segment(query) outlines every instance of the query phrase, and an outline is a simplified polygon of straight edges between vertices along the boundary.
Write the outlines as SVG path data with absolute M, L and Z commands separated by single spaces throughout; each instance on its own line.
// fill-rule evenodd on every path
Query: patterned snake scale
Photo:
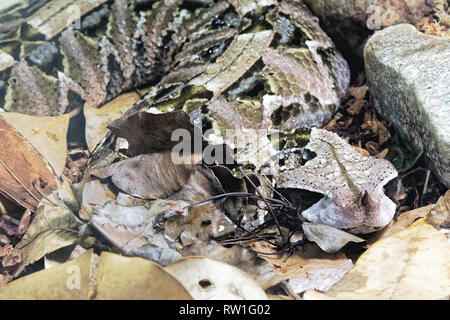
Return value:
M 127 113 L 157 108 L 164 112 L 182 109 L 193 117 L 200 112 L 204 119 L 212 119 L 227 128 L 240 127 L 287 130 L 320 126 L 331 120 L 347 90 L 350 76 L 348 65 L 301 0 L 163 0 L 159 1 L 143 0 L 26 0 L 0 12 L 0 106 L 6 110 L 44 116 L 63 114 L 85 105 L 98 107 L 126 91 L 152 84 L 151 91 Z

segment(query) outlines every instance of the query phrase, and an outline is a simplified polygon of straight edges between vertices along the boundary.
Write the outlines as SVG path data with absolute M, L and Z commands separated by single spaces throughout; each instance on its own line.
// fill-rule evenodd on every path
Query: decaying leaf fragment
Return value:
M 450 228 L 450 189 L 445 194 L 445 195 L 441 197 L 433 208 L 430 213 L 426 218 L 426 221 L 432 225 L 437 228 Z
M 139 101 L 140 97 L 138 93 L 134 92 L 129 92 L 121 95 L 115 99 L 99 108 L 96 108 L 92 106 L 85 105 L 84 110 L 84 114 L 86 121 L 86 140 L 89 150 L 94 150 L 95 146 L 101 141 L 108 132 L 107 126 L 113 121 L 123 116 L 126 111 L 131 108 L 133 104 Z
M 172 133 L 178 129 L 185 129 L 193 138 L 194 132 L 194 126 L 190 121 L 189 115 L 182 111 L 177 111 L 160 114 L 156 114 L 144 112 L 140 112 L 127 117 L 116 120 L 109 124 L 108 128 L 116 135 L 127 140 L 129 145 L 128 153 L 133 156 L 135 155 L 159 152 L 170 149 L 179 143 L 179 141 L 171 141 Z
M 266 300 L 267 298 L 263 290 L 249 275 L 237 268 L 230 265 L 203 257 L 190 257 L 181 259 L 167 266 L 165 270 L 174 276 L 188 291 L 194 299 L 199 300 L 246 300 L 250 299 L 257 300 Z
M 108 201 L 114 200 L 116 197 L 114 193 L 105 185 L 100 182 L 100 180 L 92 180 L 85 183 L 84 184 L 82 192 L 82 204 L 81 209 L 79 212 L 80 217 L 84 219 L 89 220 L 95 208 L 102 205 Z
M 5 112 L 0 116 L 4 119 L 18 131 L 43 157 L 52 167 L 58 176 L 62 175 L 66 163 L 67 151 L 67 133 L 71 116 L 71 114 L 65 114 L 60 116 L 48 117 L 42 117 L 32 116 L 20 113 L 10 112 Z
M 299 294 L 307 290 L 315 290 L 326 291 L 343 277 L 353 266 L 352 260 L 346 258 L 344 253 L 325 253 L 315 244 L 307 244 L 290 256 L 275 254 L 276 252 L 271 245 L 260 241 L 251 246 L 258 252 L 268 253 L 259 255 L 269 263 L 273 265 L 275 272 L 288 281 L 290 286 L 295 293 Z
M 310 208 L 302 212 L 302 216 L 311 222 L 329 225 L 341 229 L 347 229 L 353 233 L 366 233 L 374 231 L 383 227 L 391 221 L 395 213 L 396 204 L 384 194 L 383 186 L 398 175 L 393 165 L 387 160 L 361 156 L 356 150 L 334 133 L 324 130 L 313 128 L 311 132 L 311 139 L 306 148 L 316 153 L 316 157 L 299 168 L 283 172 L 278 181 L 278 187 L 285 188 L 297 188 L 320 193 L 325 196 Z
M 112 182 L 119 188 L 130 195 L 144 199 L 155 199 L 167 197 L 180 189 L 187 181 L 196 162 L 201 160 L 202 154 L 183 155 L 181 163 L 174 162 L 172 156 L 174 155 L 169 150 L 165 152 L 141 155 L 115 163 L 108 167 L 92 171 L 91 174 L 102 178 L 111 177 Z
M 368 241 L 369 244 L 376 243 L 374 242 L 407 228 L 419 219 L 425 217 L 426 221 L 437 229 L 448 229 L 450 222 L 450 191 L 447 191 L 444 196 L 440 197 L 436 204 L 433 204 L 423 207 L 406 212 L 401 213 L 399 217 L 392 221 L 383 229 L 372 235 Z
M 70 197 L 74 198 L 67 181 L 66 181 L 58 191 L 44 199 L 40 202 L 35 216 L 21 240 L 15 248 L 19 250 L 22 257 L 22 261 L 15 273 L 17 277 L 25 266 L 38 260 L 48 253 L 52 252 L 60 248 L 71 245 L 79 239 L 78 232 L 78 228 L 82 223 L 60 199 Z M 57 196 L 58 192 L 62 196 Z
M 225 214 L 223 204 L 223 200 L 217 200 L 213 202 L 209 202 L 187 208 L 185 213 L 174 215 L 167 219 L 164 224 L 164 232 L 167 239 L 174 242 L 183 233 L 190 234 L 203 241 L 206 241 L 212 238 L 218 238 L 227 234 L 235 230 L 235 226 Z M 212 170 L 202 165 L 196 165 L 193 170 L 188 180 L 182 188 L 167 199 L 174 200 L 181 200 L 188 203 L 194 203 L 203 201 L 219 194 L 223 194 L 224 190 L 214 174 Z
M 102 207 L 97 207 L 93 216 L 89 223 L 93 227 L 107 239 L 124 254 L 144 257 L 163 265 L 167 264 L 181 258 L 181 255 L 169 247 L 163 236 L 162 232 L 157 233 L 154 229 L 154 225 L 159 215 L 166 213 L 175 208 L 180 208 L 183 204 L 175 201 L 165 200 L 156 200 L 148 203 L 137 205 L 124 206 L 112 201 L 107 202 Z
M 302 226 L 304 233 L 308 240 L 315 242 L 320 248 L 326 252 L 331 253 L 337 252 L 344 247 L 347 243 L 352 242 L 358 243 L 366 241 L 365 240 L 354 235 L 333 227 L 327 225 L 310 223 L 304 222 Z
M 409 227 L 377 242 L 360 257 L 352 270 L 345 275 L 343 279 L 326 292 L 329 296 L 340 299 L 447 299 L 450 295 L 450 275 L 449 271 L 450 261 L 450 247 L 447 237 L 425 222 L 425 218 L 422 218 Z
M 35 212 L 41 196 L 35 189 L 33 185 L 34 180 L 36 184 L 45 195 L 57 189 L 59 184 L 55 173 L 49 164 L 17 130 L 4 118 L 0 116 L 0 182 L 0 192 L 7 197 L 15 201 L 22 206 Z

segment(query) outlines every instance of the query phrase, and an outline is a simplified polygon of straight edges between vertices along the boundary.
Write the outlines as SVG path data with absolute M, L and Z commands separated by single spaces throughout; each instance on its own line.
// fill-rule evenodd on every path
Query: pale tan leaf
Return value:
M 169 265 L 165 269 L 181 282 L 194 299 L 203 300 L 214 300 L 218 299 L 225 300 L 246 300 L 250 299 L 259 300 L 263 300 L 267 299 L 266 295 L 259 285 L 249 275 L 237 268 L 230 265 L 203 257 L 192 257 L 181 259 Z
M 107 172 L 107 176 L 111 177 L 112 182 L 119 188 L 130 195 L 144 199 L 155 199 L 167 197 L 180 189 L 187 181 L 196 162 L 201 160 L 203 154 L 182 155 L 179 165 L 172 161 L 173 154 L 169 150 L 165 152 L 141 155 L 128 159 L 117 162 L 106 168 L 102 168 L 99 170 L 93 170 L 91 174 L 105 178 L 96 171 Z
M 188 292 L 172 275 L 157 264 L 151 261 L 142 258 L 134 257 L 126 257 L 106 252 L 101 255 L 98 267 L 96 284 L 97 292 L 95 299 L 104 300 L 134 299 L 145 300 L 180 300 L 178 299 L 188 300 L 192 299 Z
M 329 296 L 340 299 L 447 299 L 450 294 L 450 248 L 446 236 L 427 223 L 423 217 L 409 227 L 377 242 L 360 257 L 352 270 L 345 275 L 343 279 L 326 292 Z
M 98 180 L 93 180 L 85 183 L 82 192 L 82 205 L 81 209 L 79 213 L 81 218 L 88 220 L 91 218 L 92 214 L 97 206 L 100 206 L 107 202 L 107 201 L 114 200 L 116 197 L 112 191 L 104 184 L 103 184 Z
M 374 233 L 368 240 L 368 244 L 370 245 L 381 239 L 389 236 L 407 228 L 417 220 L 426 216 L 429 214 L 434 205 L 431 204 L 427 206 L 405 212 L 400 214 L 400 216 L 396 219 L 391 221 L 386 227 L 381 230 Z
M 103 252 L 99 258 L 90 250 L 72 260 L 18 279 L 0 288 L 0 299 L 39 299 L 64 300 L 109 299 L 113 300 L 124 299 L 146 300 L 151 299 L 165 300 L 176 299 L 191 300 L 192 298 L 183 286 L 170 274 L 161 267 L 153 262 L 140 258 L 134 258 L 126 257 L 107 252 Z
M 317 224 L 304 222 L 302 225 L 303 230 L 308 240 L 315 242 L 320 248 L 326 252 L 331 253 L 337 252 L 344 247 L 347 243 L 352 242 L 358 243 L 366 241 L 365 240 L 349 233 L 333 227 L 321 224 Z
M 22 277 L 0 288 L 0 299 L 4 300 L 9 299 L 49 300 L 71 300 L 88 299 L 91 264 L 92 250 L 81 255 L 76 259 L 69 262 Z
M 58 188 L 59 183 L 54 171 L 49 164 L 24 137 L 4 118 L 0 115 L 0 146 L 0 192 L 10 199 L 12 199 L 25 208 L 35 211 L 41 197 L 39 193 L 34 188 L 33 181 L 37 181 L 37 186 L 41 188 L 42 193 L 47 194 Z
M 450 228 L 450 189 L 445 194 L 445 195 L 441 197 L 433 208 L 428 216 L 427 215 L 426 221 L 432 225 L 437 228 Z
M 21 218 L 18 228 L 17 233 L 20 236 L 24 234 L 28 228 L 29 225 L 31 221 L 32 210 L 31 212 L 29 209 L 27 209 Z
M 323 252 L 316 244 L 308 244 L 290 256 L 282 255 L 275 255 L 276 251 L 269 244 L 262 242 L 257 242 L 252 247 L 255 251 L 260 252 L 268 253 L 267 255 L 261 254 L 260 256 L 274 266 L 275 272 L 285 279 L 289 280 L 290 287 L 298 294 L 310 289 L 325 291 L 337 282 L 352 268 L 353 264 L 351 260 L 345 257 L 344 253 L 329 253 Z
M 397 232 L 407 228 L 417 220 L 426 216 L 426 222 L 432 225 L 436 228 L 448 228 L 450 223 L 450 191 L 447 191 L 445 195 L 440 198 L 437 203 L 402 213 L 398 218 L 390 222 L 387 227 L 373 234 L 368 241 L 369 245 L 379 240 Z
M 65 166 L 67 154 L 67 132 L 71 115 L 72 114 L 68 114 L 52 117 L 42 117 L 32 116 L 24 114 L 11 112 L 7 112 L 0 115 L 21 134 L 50 164 L 53 168 L 58 176 L 62 174 Z
M 93 151 L 95 147 L 104 137 L 109 131 L 107 128 L 108 124 L 121 117 L 135 103 L 140 99 L 139 95 L 135 92 L 130 92 L 121 95 L 115 99 L 100 108 L 91 107 L 86 105 L 84 108 L 84 114 L 86 121 L 86 140 L 90 151 Z

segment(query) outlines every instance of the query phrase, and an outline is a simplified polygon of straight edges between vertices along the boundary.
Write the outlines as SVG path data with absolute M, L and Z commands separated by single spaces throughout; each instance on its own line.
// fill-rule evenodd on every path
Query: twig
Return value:
M 428 169 L 425 181 L 423 190 L 422 195 L 422 196 L 426 194 L 429 181 L 431 171 L 429 170 Z
M 263 199 L 260 195 L 256 195 L 251 193 L 239 192 L 233 192 L 229 193 L 226 193 L 214 196 L 202 201 L 196 203 L 190 204 L 182 208 L 184 209 L 200 205 L 216 200 L 227 197 L 246 197 L 259 199 Z M 285 204 L 281 201 L 277 199 L 269 198 L 265 198 L 270 201 L 284 206 Z
M 253 182 L 248 176 L 242 169 L 240 166 L 237 166 L 238 169 L 248 182 L 252 185 L 256 192 L 257 192 L 264 202 L 266 204 L 267 208 L 272 215 L 273 217 L 281 237 L 283 241 L 283 243 L 286 243 L 286 240 L 282 232 L 281 227 L 275 214 L 272 209 L 268 203 L 266 199 L 261 193 Z

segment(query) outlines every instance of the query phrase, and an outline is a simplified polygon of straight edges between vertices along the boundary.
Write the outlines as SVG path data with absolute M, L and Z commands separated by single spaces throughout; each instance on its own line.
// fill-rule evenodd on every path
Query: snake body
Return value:
M 182 109 L 191 115 L 214 123 L 221 128 L 236 127 L 261 128 L 283 130 L 320 126 L 327 122 L 336 111 L 347 90 L 350 74 L 347 64 L 306 7 L 300 0 L 162 0 L 158 1 L 144 0 L 27 0 L 0 12 L 0 106 L 6 110 L 44 116 L 63 114 L 84 105 L 98 107 L 126 91 L 152 84 L 151 91 L 128 112 L 148 110 L 169 111 Z

